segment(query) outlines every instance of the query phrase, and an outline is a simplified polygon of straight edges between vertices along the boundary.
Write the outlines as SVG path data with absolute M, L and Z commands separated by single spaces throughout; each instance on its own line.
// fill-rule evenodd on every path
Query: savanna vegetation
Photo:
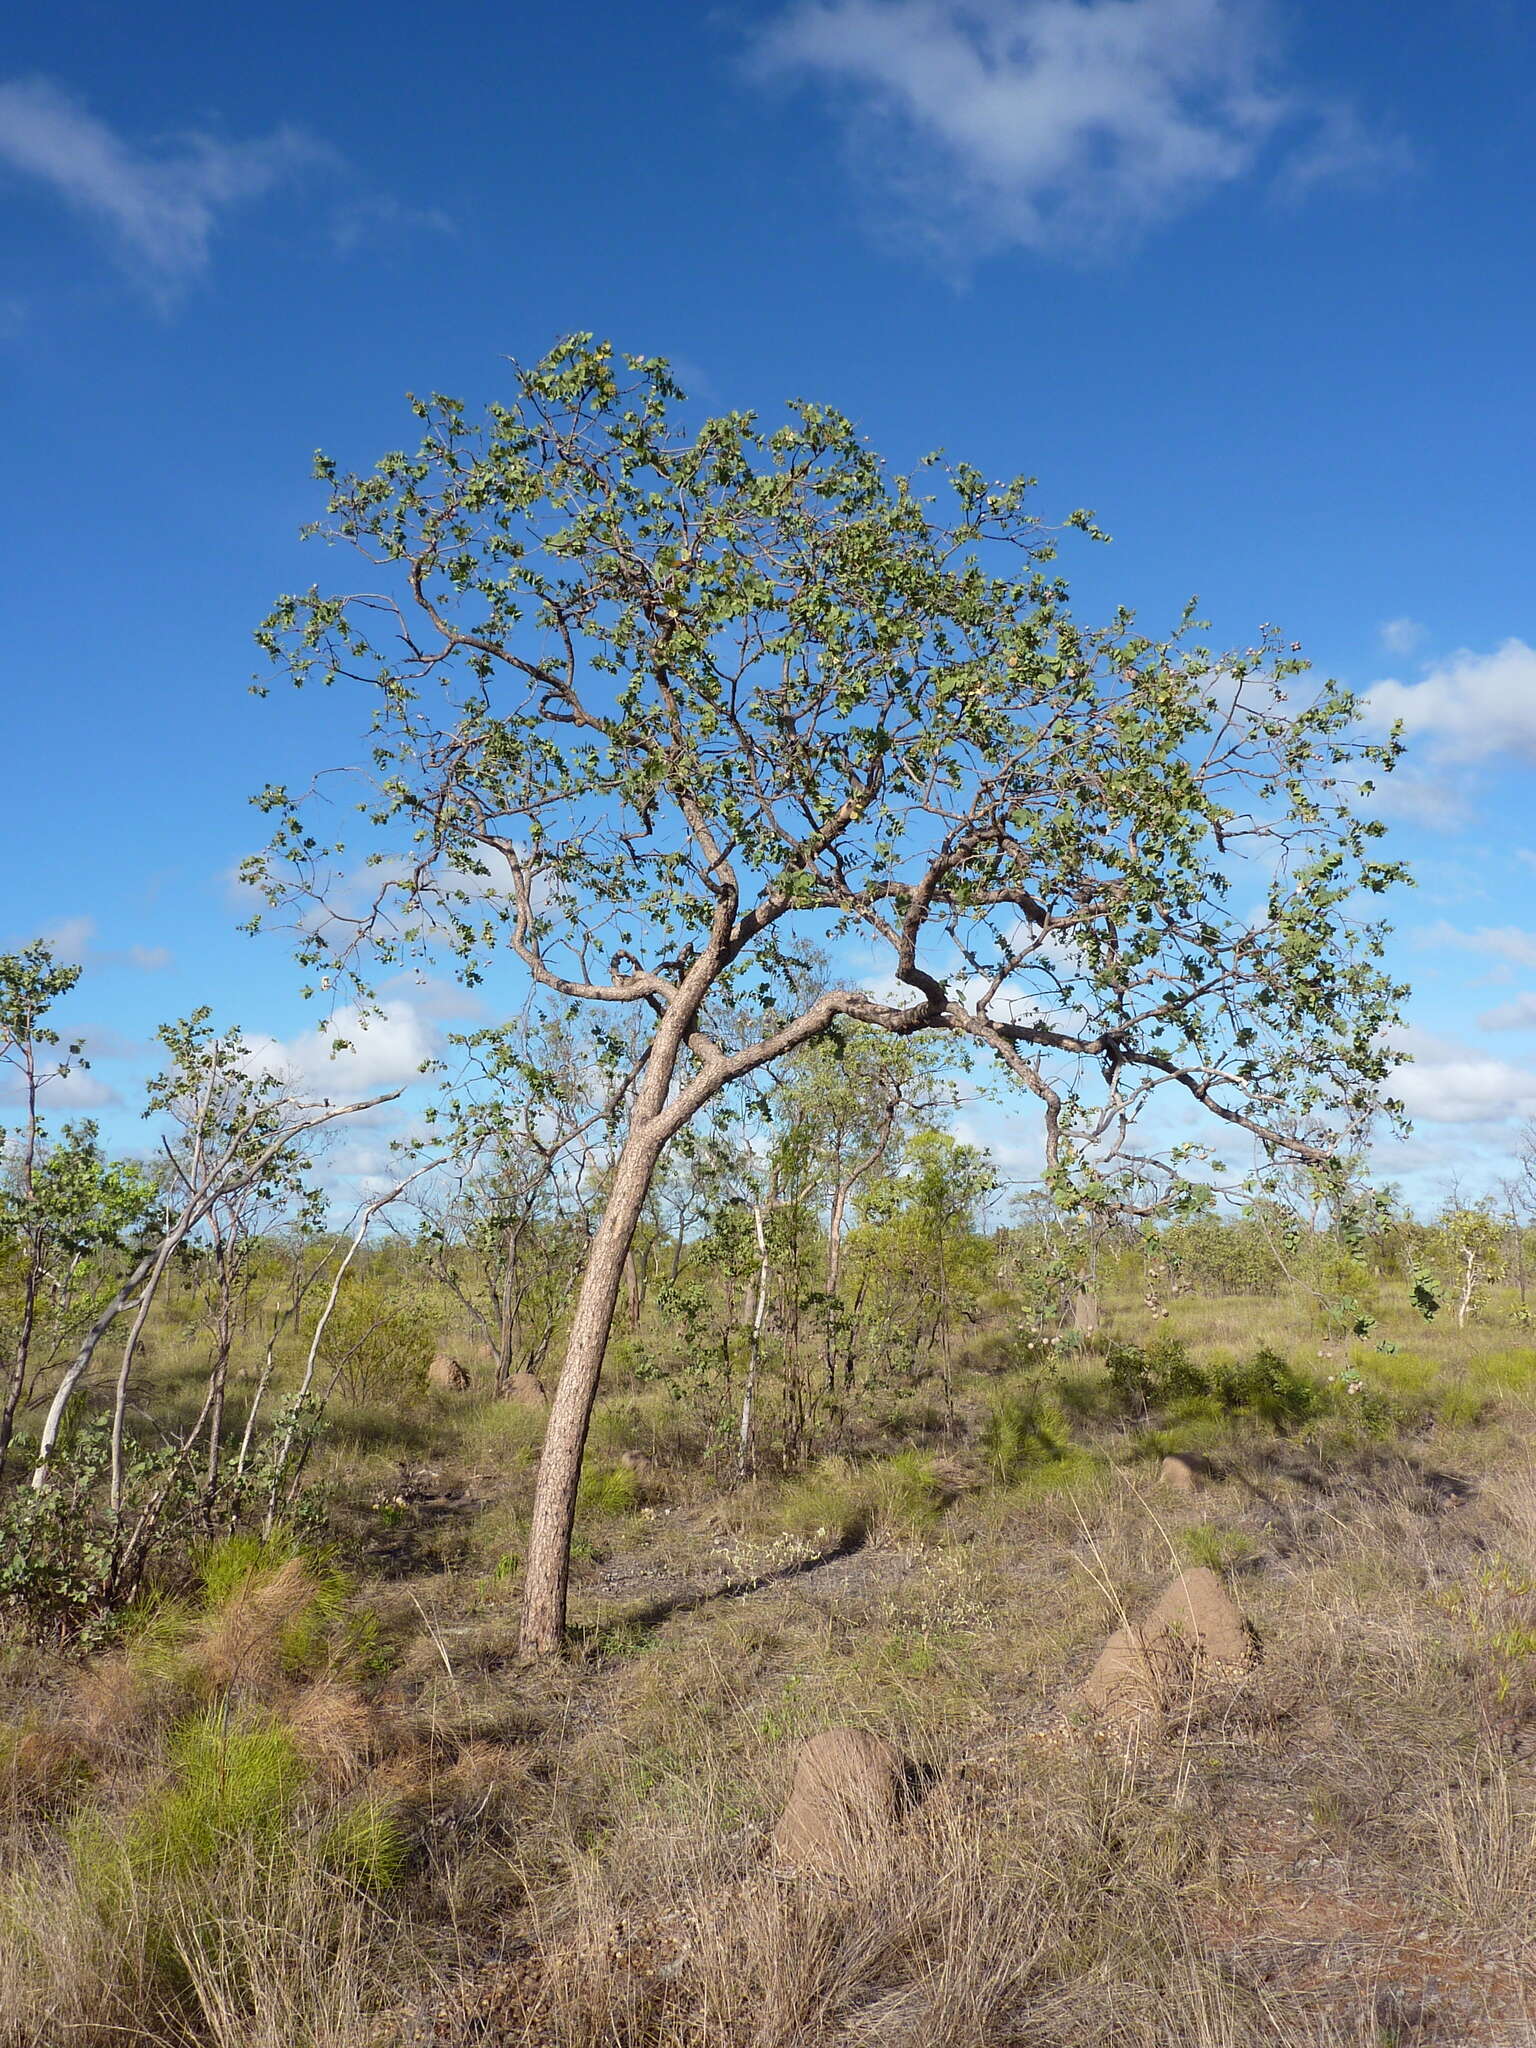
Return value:
M 375 752 L 353 846 L 273 788 L 274 843 L 252 868 L 346 1032 L 364 1029 L 374 968 L 448 960 L 509 1013 L 450 1040 L 427 1109 L 348 1209 L 333 1146 L 391 1102 L 315 1099 L 207 1011 L 165 1027 L 143 1145 L 115 1156 L 91 1122 L 54 1116 L 77 972 L 37 945 L 0 960 L 0 1049 L 10 1086 L 0 1227 L 0 2041 L 15 2048 L 386 2048 L 435 2041 L 727 2048 L 1524 2040 L 1536 1906 L 1535 1142 L 1494 1194 L 1417 1215 L 1358 1171 L 1389 1082 L 1394 988 L 1366 904 L 1395 882 L 1357 792 L 1395 753 L 1357 741 L 1351 702 L 1270 643 L 1231 655 L 1078 622 L 1024 491 L 956 465 L 893 480 L 840 417 L 806 406 L 773 434 L 738 416 L 693 425 L 666 371 L 576 340 L 530 371 L 481 427 L 446 399 L 422 404 L 423 447 L 328 485 L 333 536 L 364 551 L 373 595 L 284 599 L 262 637 L 296 678 L 364 692 Z M 1127 1720 L 1095 1711 L 1082 1685 L 1106 1638 L 1196 1568 L 1227 1587 L 1261 1655 Z M 903 1766 L 887 1829 L 835 1874 L 786 1865 L 771 1834 L 804 1739 L 835 1727 L 886 1737 Z M 1036 1170 L 1004 1169 L 1021 1103 L 1044 1131 Z

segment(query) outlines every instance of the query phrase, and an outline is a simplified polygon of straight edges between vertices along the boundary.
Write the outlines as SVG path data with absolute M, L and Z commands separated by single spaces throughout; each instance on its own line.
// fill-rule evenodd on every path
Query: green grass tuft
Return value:
M 983 1447 L 995 1478 L 1001 1485 L 1011 1485 L 1033 1468 L 1055 1464 L 1069 1457 L 1073 1450 L 1069 1430 L 1057 1402 L 1037 1386 L 1033 1384 L 1004 1390 L 994 1398 L 982 1435 Z
M 588 1463 L 583 1466 L 577 1497 L 577 1514 L 590 1518 L 598 1516 L 621 1517 L 635 1514 L 641 1504 L 639 1484 L 635 1473 L 626 1466 L 602 1463 Z
M 398 1815 L 382 1801 L 365 1797 L 355 1801 L 336 1814 L 314 1839 L 314 1854 L 318 1866 L 362 1890 L 373 1894 L 386 1891 L 398 1883 L 410 1854 L 410 1838 Z

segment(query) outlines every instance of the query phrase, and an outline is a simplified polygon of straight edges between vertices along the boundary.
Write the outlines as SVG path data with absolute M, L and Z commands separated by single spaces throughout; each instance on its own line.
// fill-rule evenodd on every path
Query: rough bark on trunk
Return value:
M 592 1240 L 568 1336 L 565 1357 L 551 1405 L 540 1462 L 528 1542 L 519 1648 L 525 1657 L 555 1656 L 564 1648 L 570 1545 L 585 1442 L 626 1262 L 664 1140 L 660 1132 L 644 1123 L 630 1131 L 614 1174 L 600 1224 Z

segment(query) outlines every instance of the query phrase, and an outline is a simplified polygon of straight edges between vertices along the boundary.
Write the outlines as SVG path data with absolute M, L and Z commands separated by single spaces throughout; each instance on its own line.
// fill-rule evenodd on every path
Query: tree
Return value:
M 41 1111 L 47 1087 L 84 1063 L 81 1042 L 70 1042 L 60 1056 L 61 1035 L 44 1021 L 55 1001 L 72 991 L 82 975 L 79 966 L 57 963 L 39 942 L 14 955 L 0 955 L 0 1070 L 9 1069 L 24 1112 L 0 1187 L 0 1241 L 15 1250 L 17 1303 L 0 1414 L 0 1474 L 4 1470 L 20 1405 L 35 1374 L 52 1362 L 56 1347 L 90 1319 L 97 1302 L 79 1285 L 82 1266 L 96 1254 L 116 1250 L 139 1233 L 153 1210 L 156 1190 L 147 1176 L 131 1165 L 107 1163 L 99 1147 L 97 1127 L 88 1121 L 65 1125 L 57 1138 L 51 1137 Z
M 1435 1225 L 1435 1245 L 1444 1269 L 1451 1275 L 1450 1288 L 1457 1296 L 1456 1320 L 1458 1328 L 1464 1327 L 1470 1312 L 1476 1307 L 1485 1289 L 1497 1278 L 1503 1244 L 1502 1233 L 1490 1196 L 1476 1203 L 1466 1203 L 1455 1189 Z
M 782 1143 L 803 1148 L 811 1175 L 827 1199 L 826 1291 L 830 1298 L 837 1295 L 848 1206 L 861 1182 L 884 1165 L 918 1123 L 954 1100 L 954 1082 L 937 1071 L 937 1045 L 855 1025 L 834 1027 L 790 1061 L 775 1095 L 775 1110 L 785 1129 Z
M 628 1251 L 664 1148 L 722 1092 L 849 1020 L 902 1037 L 940 1031 L 989 1054 L 1041 1105 L 1050 1170 L 1061 1175 L 1095 1149 L 1145 1180 L 1158 1160 L 1135 1136 L 1148 1100 L 1170 1088 L 1268 1149 L 1322 1157 L 1374 1112 L 1390 1062 L 1381 1037 L 1399 993 L 1380 971 L 1381 932 L 1355 905 L 1399 877 L 1354 807 L 1362 771 L 1391 767 L 1397 743 L 1361 744 L 1352 697 L 1331 683 L 1293 707 L 1286 691 L 1303 666 L 1273 640 L 1220 658 L 1189 641 L 1193 622 L 1157 641 L 1121 612 L 1101 629 L 1074 620 L 1051 533 L 1028 511 L 1026 479 L 993 486 L 973 467 L 930 459 L 916 475 L 892 475 L 840 413 L 800 402 L 772 433 L 741 413 L 692 423 L 666 365 L 575 337 L 513 376 L 513 395 L 478 424 L 451 398 L 412 401 L 424 438 L 359 476 L 318 460 L 330 505 L 318 531 L 364 557 L 367 589 L 283 597 L 259 638 L 296 684 L 361 685 L 371 709 L 373 764 L 359 847 L 330 838 L 303 792 L 263 791 L 275 836 L 247 873 L 299 926 L 299 954 L 330 992 L 365 983 L 370 964 L 448 945 L 473 981 L 503 949 L 550 999 L 644 1019 L 643 1064 L 619 1125 L 604 1209 L 583 1264 L 540 1467 L 525 1575 L 522 1645 L 536 1655 L 562 1646 L 570 1534 L 585 1438 Z M 849 979 L 779 1010 L 808 947 L 859 948 Z
M 926 1282 L 933 1306 L 932 1329 L 940 1350 L 947 1426 L 953 1426 L 952 1315 L 960 1269 L 976 1261 L 965 1256 L 978 1248 L 975 1234 L 980 1206 L 997 1187 L 997 1176 L 989 1154 L 942 1131 L 920 1132 L 908 1146 L 907 1213 L 913 1229 L 914 1266 Z
M 117 1515 L 124 1498 L 126 1416 L 131 1379 L 151 1306 L 174 1257 L 223 1210 L 226 1224 L 274 1191 L 298 1190 L 303 1144 L 326 1125 L 397 1099 L 398 1090 L 348 1105 L 299 1101 L 279 1077 L 260 1068 L 238 1029 L 215 1034 L 205 1007 L 158 1033 L 168 1056 L 165 1068 L 149 1085 L 147 1115 L 162 1114 L 171 1130 L 163 1141 L 168 1199 L 158 1228 L 139 1245 L 134 1263 L 93 1321 L 54 1389 L 39 1438 L 31 1487 L 42 1492 L 70 1403 L 91 1367 L 97 1350 L 120 1315 L 132 1310 L 115 1378 L 111 1425 L 111 1506 Z M 178 1446 L 178 1458 L 190 1456 L 211 1416 L 222 1412 L 228 1344 L 216 1351 L 202 1407 Z M 135 1566 L 162 1500 L 158 1497 L 126 1540 L 123 1555 Z M 217 1474 L 217 1456 L 212 1454 L 210 1484 Z
M 492 1353 L 494 1390 L 502 1395 L 516 1370 L 539 1375 L 553 1342 L 587 1238 L 585 1209 L 599 1145 L 633 1075 L 632 1063 L 614 1062 L 616 1045 L 576 1039 L 562 1018 L 547 1016 L 457 1035 L 452 1040 L 464 1053 L 464 1070 L 451 1092 L 426 1114 L 433 1139 L 452 1163 L 414 1198 L 432 1270 L 460 1303 Z

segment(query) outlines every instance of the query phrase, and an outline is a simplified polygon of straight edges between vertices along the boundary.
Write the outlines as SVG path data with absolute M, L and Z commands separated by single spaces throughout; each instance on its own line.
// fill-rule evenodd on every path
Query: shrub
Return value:
M 1143 1414 L 1174 1401 L 1207 1396 L 1212 1390 L 1209 1376 L 1190 1359 L 1181 1341 L 1162 1335 L 1147 1346 L 1112 1345 L 1105 1355 L 1105 1370 L 1119 1402 L 1127 1412 Z
M 1262 1346 L 1247 1363 L 1218 1369 L 1211 1376 L 1210 1391 L 1227 1411 L 1251 1413 L 1279 1430 L 1313 1420 L 1327 1405 L 1327 1396 L 1317 1382 L 1295 1371 L 1273 1350 Z

